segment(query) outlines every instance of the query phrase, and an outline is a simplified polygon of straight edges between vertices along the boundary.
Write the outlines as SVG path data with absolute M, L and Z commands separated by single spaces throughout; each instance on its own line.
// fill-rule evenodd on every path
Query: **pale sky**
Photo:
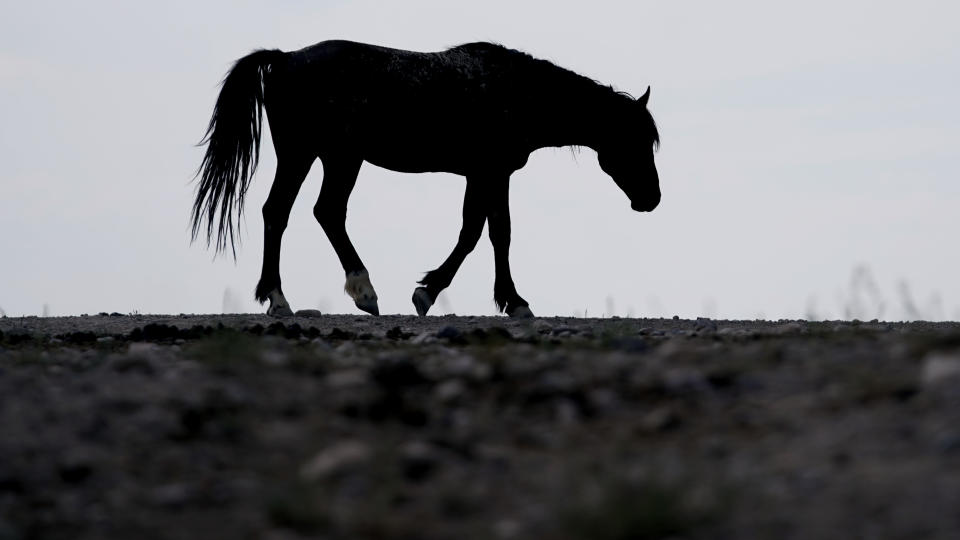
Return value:
M 537 315 L 704 316 L 728 318 L 960 318 L 960 186 L 957 175 L 960 152 L 960 42 L 956 29 L 960 6 L 955 2 L 812 1 L 808 2 L 458 2 L 433 0 L 407 2 L 45 2 L 6 2 L 0 26 L 0 305 L 7 316 L 110 312 L 171 313 L 264 312 L 253 299 L 262 253 L 262 207 L 276 166 L 269 137 L 264 139 L 262 164 L 249 192 L 239 258 L 216 257 L 201 243 L 190 244 L 188 217 L 194 194 L 191 180 L 204 151 L 196 146 L 206 127 L 222 76 L 234 60 L 259 47 L 291 50 L 338 37 L 425 52 L 477 40 L 498 41 L 637 95 L 651 84 L 650 108 L 660 127 L 663 145 L 656 157 L 664 200 L 652 214 L 636 213 L 587 148 L 576 156 L 564 149 L 538 150 L 512 181 L 512 270 L 518 290 Z M 449 174 L 396 174 L 365 163 L 350 203 L 347 228 L 379 294 L 381 313 L 415 313 L 410 298 L 417 280 L 447 257 L 458 236 L 464 180 Z M 294 309 L 315 308 L 334 313 L 360 313 L 343 291 L 343 270 L 311 211 L 323 176 L 318 161 L 300 192 L 284 239 L 281 266 L 284 292 Z M 493 256 L 486 234 L 430 314 L 493 315 Z

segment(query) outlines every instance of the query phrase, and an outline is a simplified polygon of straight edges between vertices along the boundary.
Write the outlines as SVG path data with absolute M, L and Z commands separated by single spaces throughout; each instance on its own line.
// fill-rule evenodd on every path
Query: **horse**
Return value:
M 648 213 L 658 206 L 661 196 L 654 154 L 661 138 L 647 106 L 651 87 L 639 98 L 520 51 L 487 42 L 467 43 L 439 52 L 418 52 L 334 39 L 291 52 L 258 49 L 236 61 L 226 75 L 201 145 L 206 145 L 192 210 L 192 240 L 196 240 L 205 224 L 207 246 L 223 253 L 228 245 L 236 258 L 234 219 L 242 217 L 245 195 L 257 167 L 265 109 L 277 161 L 275 177 L 262 211 L 264 226 L 263 265 L 254 296 L 262 304 L 269 299 L 267 314 L 280 317 L 294 314 L 282 291 L 279 267 L 281 241 L 294 200 L 315 159 L 321 159 L 324 178 L 313 213 L 329 240 L 346 274 L 345 290 L 360 310 L 379 316 L 378 298 L 367 271 L 345 230 L 348 201 L 363 161 L 397 172 L 445 172 L 466 177 L 461 229 L 454 249 L 439 267 L 423 275 L 411 298 L 418 315 L 424 316 L 480 239 L 486 222 L 495 258 L 494 301 L 499 311 L 513 317 L 533 317 L 528 303 L 518 293 L 511 275 L 508 255 L 511 231 L 508 191 L 511 174 L 524 166 L 532 152 L 543 147 L 589 147 L 597 152 L 600 167 L 629 198 L 632 210 Z

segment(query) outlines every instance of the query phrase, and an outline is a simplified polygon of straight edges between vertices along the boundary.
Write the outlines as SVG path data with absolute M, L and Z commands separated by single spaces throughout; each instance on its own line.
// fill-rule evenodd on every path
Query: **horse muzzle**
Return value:
M 653 210 L 658 206 L 660 202 L 660 198 L 659 193 L 656 197 L 648 198 L 641 200 L 631 200 L 631 207 L 634 211 L 643 212 L 649 212 Z

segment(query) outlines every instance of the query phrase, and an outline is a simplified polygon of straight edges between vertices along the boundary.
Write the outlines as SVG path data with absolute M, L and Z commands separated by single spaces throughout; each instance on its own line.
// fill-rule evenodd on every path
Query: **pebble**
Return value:
M 329 374 L 326 378 L 326 382 L 327 386 L 336 389 L 348 388 L 363 385 L 367 383 L 369 379 L 367 370 L 361 369 L 343 369 Z
M 439 330 L 436 334 L 436 338 L 447 339 L 456 339 L 462 337 L 462 332 L 455 327 L 451 326 L 445 326 Z
M 404 476 L 408 479 L 414 481 L 424 480 L 434 472 L 440 462 L 439 453 L 433 446 L 423 441 L 416 440 L 404 444 L 401 450 L 401 464 Z
M 160 346 L 156 344 L 147 342 L 134 342 L 129 344 L 127 352 L 132 355 L 147 355 L 159 352 L 160 350 Z
M 341 474 L 366 462 L 371 458 L 373 453 L 369 446 L 361 441 L 347 440 L 335 444 L 317 453 L 304 464 L 300 470 L 301 478 L 308 481 L 315 481 Z
M 924 384 L 929 386 L 937 384 L 951 379 L 960 378 L 960 354 L 932 353 L 927 355 L 924 361 L 921 374 L 921 379 Z
M 658 407 L 643 416 L 640 420 L 639 426 L 641 430 L 650 433 L 659 433 L 667 431 L 679 426 L 680 422 L 680 417 L 669 407 Z
M 172 483 L 159 486 L 153 489 L 150 495 L 151 502 L 157 506 L 168 507 L 182 507 L 188 503 L 192 495 L 193 491 L 187 484 L 181 483 Z
M 438 341 L 437 338 L 429 333 L 423 333 L 413 337 L 410 341 L 410 343 L 415 345 L 435 343 Z
M 532 326 L 535 331 L 539 333 L 550 333 L 554 327 L 545 321 L 541 320 L 536 320 Z
M 773 328 L 774 329 L 770 332 L 776 335 L 780 335 L 800 333 L 805 333 L 805 327 L 801 323 L 797 322 L 790 322 L 783 324 L 779 325 Z
M 700 391 L 709 389 L 709 383 L 702 373 L 698 370 L 694 368 L 686 368 L 678 367 L 668 369 L 663 373 L 662 382 L 665 388 L 674 392 L 695 391 Z
M 580 332 L 576 328 L 568 327 L 560 327 L 552 329 L 552 335 L 560 337 L 568 337 L 576 334 Z
M 695 331 L 698 332 L 708 333 L 717 331 L 717 324 L 709 318 L 698 317 L 696 321 L 695 327 Z
M 286 353 L 282 351 L 273 349 L 265 349 L 260 352 L 260 359 L 263 364 L 275 367 L 282 367 L 288 365 L 288 359 Z
M 455 401 L 458 399 L 465 393 L 466 389 L 462 381 L 458 379 L 449 379 L 437 385 L 434 390 L 434 395 L 436 399 L 442 403 L 450 403 Z

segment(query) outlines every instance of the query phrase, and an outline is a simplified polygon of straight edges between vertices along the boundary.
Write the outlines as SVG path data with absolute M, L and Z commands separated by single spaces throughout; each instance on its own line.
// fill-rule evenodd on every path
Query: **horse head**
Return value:
M 650 92 L 649 86 L 647 90 L 638 100 L 630 98 L 627 104 L 618 106 L 612 117 L 614 119 L 604 138 L 597 148 L 599 165 L 604 172 L 610 176 L 631 201 L 631 208 L 636 211 L 648 212 L 656 208 L 661 198 L 658 175 L 654 160 L 654 151 L 659 145 L 659 135 L 653 119 L 647 108 Z

